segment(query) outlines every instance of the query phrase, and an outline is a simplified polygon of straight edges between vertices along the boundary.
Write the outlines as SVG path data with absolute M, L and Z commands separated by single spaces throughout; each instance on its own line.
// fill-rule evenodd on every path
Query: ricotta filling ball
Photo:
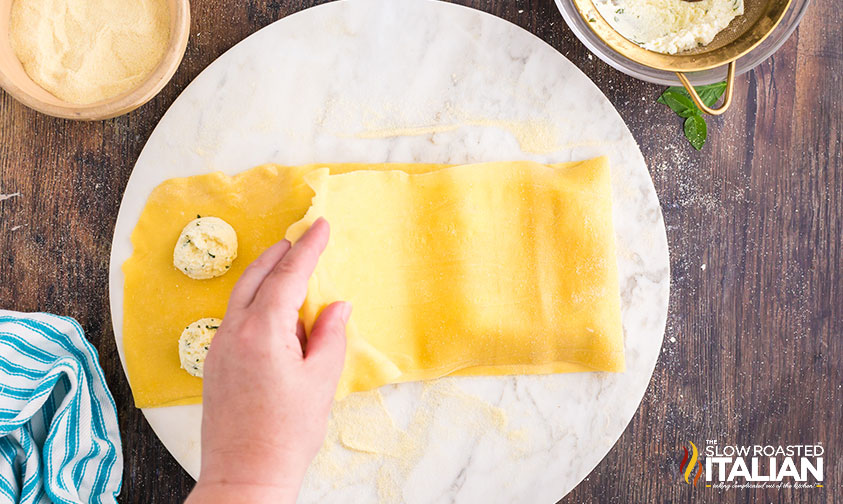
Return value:
M 649 50 L 667 54 L 673 54 L 709 44 L 717 34 L 727 27 L 734 18 L 744 13 L 744 0 L 592 0 L 595 6 L 603 18 L 619 33 L 629 40 Z
M 237 255 L 237 236 L 235 230 L 225 221 L 216 217 L 198 217 L 185 226 L 180 235 L 175 246 L 173 260 L 175 267 L 191 278 L 200 280 L 213 278 L 225 274 L 230 268 Z
M 204 363 L 212 340 L 222 320 L 217 318 L 202 318 L 192 323 L 184 329 L 179 339 L 179 355 L 181 366 L 184 369 L 190 374 L 197 377 L 202 378 L 204 371 Z

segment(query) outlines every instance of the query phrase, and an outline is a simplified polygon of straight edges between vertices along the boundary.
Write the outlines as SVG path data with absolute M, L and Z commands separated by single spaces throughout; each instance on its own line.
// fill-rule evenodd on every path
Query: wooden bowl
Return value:
M 170 11 L 170 36 L 168 46 L 162 59 L 145 80 L 133 89 L 109 99 L 89 104 L 82 105 L 66 102 L 56 97 L 31 80 L 11 48 L 9 38 L 9 24 L 13 0 L 0 0 L 0 86 L 16 99 L 25 105 L 45 114 L 57 117 L 79 120 L 98 120 L 110 118 L 127 113 L 141 106 L 157 94 L 173 76 L 184 55 L 190 31 L 190 15 L 189 0 L 167 0 Z

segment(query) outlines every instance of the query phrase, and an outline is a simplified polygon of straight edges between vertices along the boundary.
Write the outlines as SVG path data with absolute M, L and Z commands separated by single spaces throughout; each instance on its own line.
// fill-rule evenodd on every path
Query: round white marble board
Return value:
M 431 427 L 431 445 L 400 486 L 399 502 L 556 502 L 581 481 L 609 451 L 633 416 L 648 385 L 661 347 L 668 306 L 669 266 L 666 234 L 659 203 L 642 155 L 620 116 L 592 82 L 561 54 L 525 30 L 493 16 L 464 7 L 427 0 L 356 0 L 326 4 L 286 17 L 243 40 L 203 71 L 171 106 L 150 137 L 128 182 L 115 228 L 110 265 L 110 300 L 116 342 L 125 367 L 122 339 L 123 276 L 120 267 L 131 254 L 130 234 L 152 189 L 166 179 L 217 171 L 233 174 L 266 162 L 292 165 L 319 162 L 411 162 L 462 163 L 526 159 L 549 163 L 608 155 L 611 163 L 627 369 L 625 373 L 586 373 L 539 376 L 450 378 L 454 385 L 505 410 L 510 426 L 528 437 L 527 449 L 511 450 L 512 439 L 492 432 L 476 432 L 452 418 L 449 428 L 463 429 L 468 442 L 454 444 Z M 180 464 L 195 478 L 199 473 L 201 405 L 142 410 L 155 432 Z M 303 502 L 372 502 L 378 498 L 374 471 L 350 485 L 337 485 L 319 474 L 309 474 L 299 500 Z M 382 388 L 387 404 L 411 406 L 418 397 L 416 383 Z

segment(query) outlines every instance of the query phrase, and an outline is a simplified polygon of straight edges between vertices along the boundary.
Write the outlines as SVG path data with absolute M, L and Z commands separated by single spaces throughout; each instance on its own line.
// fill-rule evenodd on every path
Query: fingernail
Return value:
M 352 309 L 352 305 L 348 302 L 342 302 L 341 313 L 341 318 L 343 321 L 343 323 L 347 323 L 350 317 L 350 316 Z

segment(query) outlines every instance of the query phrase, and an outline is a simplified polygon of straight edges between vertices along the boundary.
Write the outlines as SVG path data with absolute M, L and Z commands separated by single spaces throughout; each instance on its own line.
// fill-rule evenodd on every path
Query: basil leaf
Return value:
M 663 93 L 657 101 L 667 106 L 681 117 L 686 118 L 696 114 L 700 113 L 699 109 L 693 103 L 689 96 L 670 91 L 668 90 Z
M 707 126 L 700 109 L 696 106 L 685 88 L 680 86 L 673 86 L 666 89 L 656 101 L 667 106 L 681 117 L 685 118 L 684 127 L 685 136 L 695 149 L 700 150 L 706 141 L 707 133 Z M 694 87 L 704 105 L 711 107 L 715 105 L 724 93 L 726 86 L 725 81 L 707 85 Z
M 726 82 L 720 82 L 701 86 L 695 86 L 695 89 L 700 97 L 701 101 L 707 106 L 711 107 L 714 106 L 723 94 L 726 87 Z M 684 87 L 680 86 L 671 86 L 664 92 L 678 93 L 690 99 L 690 95 Z
M 695 149 L 700 150 L 706 141 L 707 133 L 707 128 L 705 120 L 699 115 L 694 114 L 686 119 L 684 125 L 684 132 L 687 139 Z
M 726 82 L 720 82 L 704 86 L 695 87 L 703 103 L 708 106 L 711 107 L 715 105 L 723 94 L 726 88 Z

